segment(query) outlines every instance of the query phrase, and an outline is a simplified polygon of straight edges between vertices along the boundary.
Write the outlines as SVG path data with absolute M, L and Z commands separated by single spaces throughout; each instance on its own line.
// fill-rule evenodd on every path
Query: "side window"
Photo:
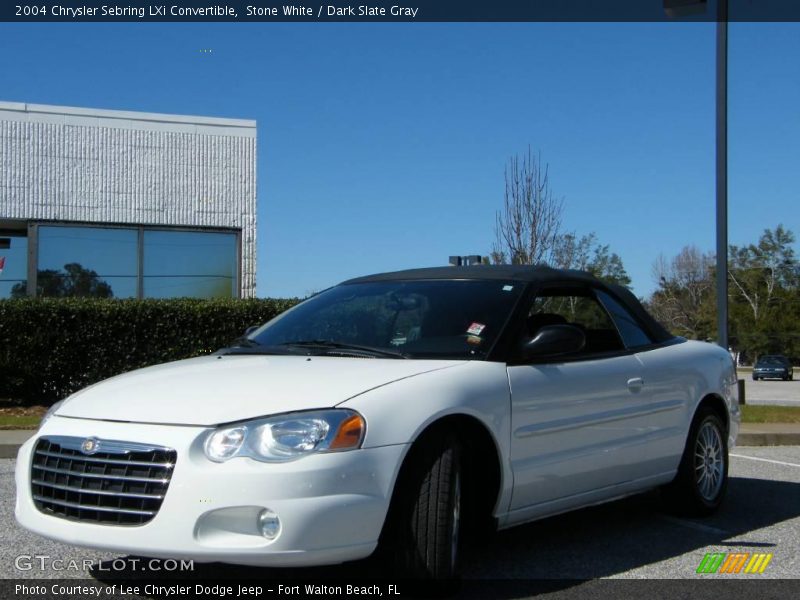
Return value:
M 590 354 L 623 350 L 624 346 L 613 322 L 604 308 L 590 295 L 577 292 L 544 291 L 534 299 L 526 321 L 526 335 L 532 337 L 544 326 L 558 324 L 571 324 L 583 330 L 586 337 L 586 345 L 581 354 Z
M 629 348 L 634 348 L 651 345 L 653 342 L 646 332 L 642 330 L 637 322 L 627 309 L 609 295 L 599 290 L 597 294 L 603 304 L 610 314 L 625 344 Z

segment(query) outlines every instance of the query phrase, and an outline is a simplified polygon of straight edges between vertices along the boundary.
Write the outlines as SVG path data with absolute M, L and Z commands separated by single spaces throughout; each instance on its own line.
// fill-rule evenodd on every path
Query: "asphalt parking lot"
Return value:
M 724 509 L 713 517 L 702 520 L 678 518 L 660 511 L 656 494 L 646 494 L 556 517 L 499 533 L 488 545 L 472 549 L 467 555 L 464 571 L 470 579 L 541 579 L 590 580 L 599 578 L 646 579 L 709 578 L 695 571 L 706 553 L 756 552 L 774 554 L 763 575 L 714 575 L 714 577 L 773 579 L 800 578 L 800 446 L 736 448 L 732 451 L 729 493 Z M 0 517 L 5 525 L 0 532 L 0 578 L 104 578 L 97 565 L 110 565 L 117 556 L 73 547 L 49 541 L 21 529 L 13 519 L 14 492 L 13 459 L 0 460 Z M 363 563 L 311 570 L 267 570 L 241 569 L 241 573 L 265 579 L 329 576 L 365 576 Z M 85 560 L 94 565 L 91 569 L 56 570 L 48 565 L 42 570 L 36 562 L 18 556 L 44 556 L 55 559 L 74 560 L 81 564 Z M 223 573 L 240 568 L 198 565 L 195 570 L 206 575 L 217 569 Z M 198 573 L 183 573 L 190 579 Z
M 745 379 L 745 391 L 746 403 L 757 405 L 765 405 L 800 406 L 800 379 L 796 378 L 792 381 L 770 380 L 765 380 L 753 381 L 751 377 L 751 372 L 739 372 L 739 377 Z

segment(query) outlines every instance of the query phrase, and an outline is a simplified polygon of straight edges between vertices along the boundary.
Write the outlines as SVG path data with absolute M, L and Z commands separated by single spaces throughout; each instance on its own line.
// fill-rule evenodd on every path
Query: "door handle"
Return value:
M 640 391 L 644 384 L 644 379 L 641 377 L 637 377 L 628 379 L 627 384 L 629 391 L 634 392 L 634 393 Z

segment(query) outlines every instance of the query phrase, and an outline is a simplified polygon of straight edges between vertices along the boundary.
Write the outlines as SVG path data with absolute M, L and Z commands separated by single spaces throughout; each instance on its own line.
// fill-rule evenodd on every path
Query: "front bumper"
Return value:
M 374 551 L 388 508 L 394 481 L 406 447 L 397 445 L 346 452 L 314 454 L 289 463 L 264 463 L 241 457 L 222 463 L 213 463 L 204 456 L 199 437 L 209 428 L 111 422 L 53 417 L 19 451 L 16 470 L 16 518 L 22 526 L 45 537 L 80 546 L 144 556 L 264 566 L 303 566 L 333 564 L 365 557 Z M 145 525 L 121 526 L 69 520 L 39 512 L 31 496 L 30 473 L 31 453 L 39 437 L 49 435 L 80 436 L 148 443 L 171 447 L 179 453 L 170 484 L 159 512 Z M 281 518 L 281 534 L 272 542 L 264 538 L 257 528 L 257 515 L 267 507 Z

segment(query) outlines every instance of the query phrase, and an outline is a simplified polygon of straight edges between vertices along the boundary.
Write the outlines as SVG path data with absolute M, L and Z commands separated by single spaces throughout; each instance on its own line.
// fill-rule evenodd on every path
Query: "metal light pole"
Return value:
M 716 37 L 716 224 L 716 271 L 718 344 L 727 350 L 729 346 L 728 333 L 728 246 L 727 183 L 727 66 L 728 0 L 717 0 Z M 674 17 L 705 12 L 707 0 L 662 0 L 667 17 Z
M 718 344 L 727 350 L 729 346 L 728 341 L 728 253 L 727 176 L 727 66 L 728 0 L 717 0 L 716 69 L 716 264 L 717 308 Z

